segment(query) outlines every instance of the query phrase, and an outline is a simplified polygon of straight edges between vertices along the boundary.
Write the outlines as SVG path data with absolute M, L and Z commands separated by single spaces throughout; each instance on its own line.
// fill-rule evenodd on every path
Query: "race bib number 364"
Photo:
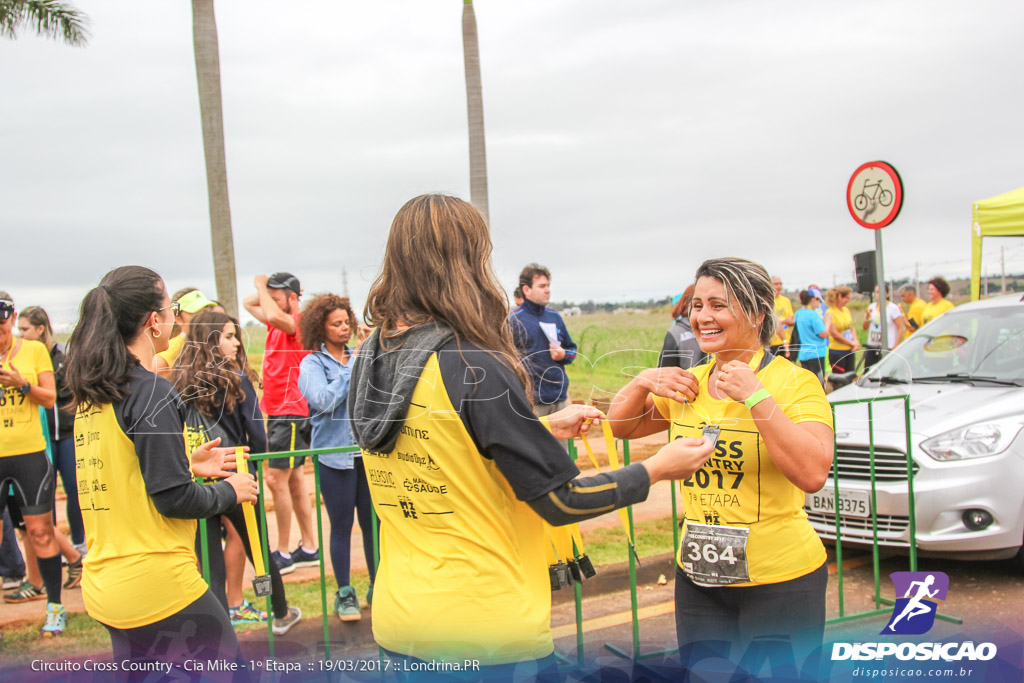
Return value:
M 695 584 L 707 586 L 719 586 L 749 582 L 746 548 L 749 531 L 747 527 L 734 527 L 698 524 L 687 522 L 681 552 L 683 570 Z

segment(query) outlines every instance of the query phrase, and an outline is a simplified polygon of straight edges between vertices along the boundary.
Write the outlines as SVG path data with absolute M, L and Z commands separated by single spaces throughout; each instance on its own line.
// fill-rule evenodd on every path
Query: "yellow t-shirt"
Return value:
M 550 585 L 542 519 L 524 502 L 519 500 L 493 460 L 482 456 L 451 402 L 435 352 L 427 362 L 412 393 L 410 409 L 393 450 L 386 453 L 362 452 L 373 504 L 381 521 L 380 544 L 381 563 L 376 576 L 372 624 L 375 641 L 383 648 L 422 659 L 454 661 L 477 660 L 483 665 L 496 665 L 543 658 L 554 651 L 550 623 Z M 464 597 L 453 601 L 452 594 Z
M 185 334 L 183 333 L 169 340 L 168 349 L 162 352 L 156 354 L 156 356 L 162 359 L 167 363 L 168 367 L 173 367 L 177 358 L 181 353 L 187 338 Z
M 778 320 L 793 317 L 794 313 L 792 303 L 788 297 L 782 296 L 774 298 L 774 309 Z M 777 332 L 770 341 L 770 346 L 777 346 L 782 344 L 791 340 L 793 325 L 787 325 L 784 330 L 780 322 Z
M 122 630 L 149 625 L 176 614 L 203 595 L 209 588 L 199 572 L 195 552 L 196 520 L 165 517 L 155 507 L 142 472 L 141 454 L 119 421 L 114 404 L 105 404 L 77 412 L 74 427 L 78 489 L 88 549 L 84 559 L 82 597 L 89 615 L 102 623 Z M 142 430 L 163 434 L 158 430 L 177 429 L 177 435 L 170 434 L 173 448 L 161 448 L 157 465 L 150 461 L 151 484 L 165 489 L 190 478 L 187 473 L 172 481 L 163 474 L 154 474 L 158 467 L 166 468 L 167 460 L 178 459 L 183 473 L 188 468 L 181 435 L 180 419 L 168 422 L 160 416 L 178 410 L 165 402 L 172 391 L 164 379 L 161 384 L 137 380 L 150 374 L 140 369 L 133 372 L 132 393 L 126 401 L 137 401 L 153 418 L 155 427 L 146 427 L 144 418 L 136 412 L 129 416 L 143 425 L 134 438 L 140 439 Z
M 742 586 L 781 582 L 797 578 L 817 569 L 826 559 L 825 547 L 811 526 L 803 509 L 805 494 L 776 467 L 746 404 L 728 399 L 716 400 L 708 392 L 708 378 L 713 368 L 713 362 L 691 369 L 699 382 L 699 391 L 694 401 L 683 404 L 654 396 L 654 405 L 663 418 L 670 420 L 670 439 L 685 436 L 700 437 L 705 424 L 721 427 L 715 453 L 700 470 L 680 484 L 685 523 L 750 529 L 746 549 L 747 572 L 751 581 L 731 585 Z M 796 423 L 812 421 L 832 426 L 831 410 L 820 383 L 812 373 L 776 356 L 763 368 L 764 354 L 759 351 L 751 361 L 761 382 L 787 417 Z M 690 549 L 681 544 L 677 561 L 684 569 L 684 556 Z
M 40 420 L 39 405 L 31 401 L 16 388 L 3 387 L 0 393 L 0 457 L 12 456 L 43 451 L 46 447 L 46 439 L 43 429 L 45 423 Z M 5 370 L 10 370 L 12 363 L 22 377 L 33 385 L 39 385 L 39 376 L 44 373 L 53 373 L 52 361 L 48 351 L 43 343 L 37 341 L 13 339 L 14 346 L 20 345 L 16 352 L 0 365 Z
M 947 299 L 944 298 L 935 303 L 929 301 L 925 306 L 922 313 L 922 325 L 932 321 L 946 312 L 955 308 L 954 304 Z
M 906 317 L 908 322 L 907 328 L 904 335 L 904 339 L 908 338 L 916 329 L 909 324 L 911 320 L 915 322 L 918 328 L 924 324 L 923 314 L 927 303 L 922 298 L 916 298 L 914 302 L 907 309 Z
M 853 322 L 852 315 L 848 307 L 836 308 L 838 307 L 829 307 L 828 314 L 832 316 L 832 320 L 835 325 L 837 330 L 842 336 L 848 340 L 847 344 L 830 337 L 829 345 L 829 349 L 839 351 L 852 349 L 854 340 L 856 339 L 856 333 L 853 328 Z

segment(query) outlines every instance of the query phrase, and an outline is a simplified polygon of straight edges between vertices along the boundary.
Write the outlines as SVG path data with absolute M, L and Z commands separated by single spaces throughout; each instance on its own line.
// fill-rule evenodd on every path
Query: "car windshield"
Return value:
M 912 335 L 898 346 L 894 352 L 876 366 L 862 381 L 887 383 L 924 382 L 966 382 L 995 385 L 1024 385 L 1024 306 L 1014 305 L 998 308 L 981 308 L 955 309 L 943 315 L 926 328 Z

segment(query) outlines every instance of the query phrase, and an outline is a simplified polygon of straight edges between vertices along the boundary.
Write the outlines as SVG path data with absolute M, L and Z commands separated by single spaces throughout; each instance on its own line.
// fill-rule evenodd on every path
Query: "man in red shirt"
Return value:
M 298 387 L 300 361 L 310 352 L 303 349 L 298 337 L 299 301 L 302 291 L 298 279 L 290 273 L 280 272 L 269 276 L 257 275 L 254 280 L 256 294 L 246 297 L 243 304 L 248 312 L 268 327 L 262 371 L 263 387 L 262 408 L 268 419 L 268 452 L 278 452 L 309 449 L 310 445 L 310 428 L 308 406 Z M 268 460 L 267 482 L 273 496 L 278 527 L 278 550 L 272 553 L 281 574 L 289 573 L 297 567 L 319 565 L 319 553 L 313 528 L 309 496 L 302 469 L 305 456 Z M 292 510 L 302 532 L 298 547 L 289 553 Z

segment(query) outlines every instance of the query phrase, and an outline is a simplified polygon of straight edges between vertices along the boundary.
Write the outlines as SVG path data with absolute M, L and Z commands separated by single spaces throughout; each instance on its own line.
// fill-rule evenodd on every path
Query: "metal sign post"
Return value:
M 877 300 L 881 341 L 880 351 L 882 355 L 889 351 L 887 302 L 883 260 L 881 229 L 894 221 L 903 206 L 904 192 L 901 177 L 894 167 L 884 161 L 872 161 L 861 165 L 850 178 L 847 189 L 847 204 L 851 215 L 860 226 L 875 230 L 876 279 L 878 290 Z

